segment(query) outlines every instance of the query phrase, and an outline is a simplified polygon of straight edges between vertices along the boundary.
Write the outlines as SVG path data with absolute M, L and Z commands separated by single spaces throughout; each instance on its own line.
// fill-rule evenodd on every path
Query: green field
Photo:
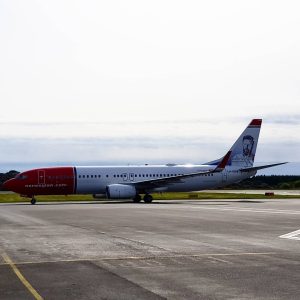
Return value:
M 300 198 L 300 195 L 284 195 L 266 196 L 262 194 L 255 194 L 233 193 L 218 193 L 201 192 L 197 193 L 172 193 L 152 194 L 154 200 L 165 200 L 176 199 L 174 200 L 183 199 L 197 199 L 201 200 L 210 199 L 283 199 Z M 58 195 L 54 195 L 50 196 L 36 196 L 37 202 L 54 202 L 77 201 L 106 201 L 106 199 L 95 199 L 90 195 L 70 195 L 66 196 Z M 6 203 L 29 202 L 31 199 L 21 197 L 17 194 L 9 193 L 7 194 L 0 194 L 0 203 Z

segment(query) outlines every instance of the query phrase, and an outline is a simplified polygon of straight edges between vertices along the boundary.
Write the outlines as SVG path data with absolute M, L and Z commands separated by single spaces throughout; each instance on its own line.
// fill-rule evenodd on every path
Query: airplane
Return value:
M 227 153 L 219 159 L 208 162 L 202 165 L 184 165 L 170 164 L 162 165 L 122 166 L 78 166 L 56 167 L 48 167 L 29 170 L 18 174 L 15 178 L 9 180 L 4 183 L 5 189 L 20 194 L 21 196 L 31 198 L 31 204 L 36 204 L 36 195 L 58 195 L 81 194 L 93 194 L 95 198 L 103 196 L 109 199 L 131 199 L 137 203 L 142 201 L 141 194 L 144 194 L 143 199 L 144 203 L 151 203 L 153 199 L 151 193 L 158 192 L 189 192 L 222 187 L 245 179 L 254 176 L 259 170 L 287 163 L 279 163 L 257 166 L 253 166 L 260 131 L 262 122 L 262 119 L 253 119 Z

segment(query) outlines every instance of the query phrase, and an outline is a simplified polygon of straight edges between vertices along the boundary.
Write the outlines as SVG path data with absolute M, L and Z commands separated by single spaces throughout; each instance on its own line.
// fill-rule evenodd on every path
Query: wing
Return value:
M 139 190 L 153 188 L 162 187 L 170 184 L 179 183 L 184 183 L 183 179 L 199 176 L 215 173 L 222 172 L 226 166 L 230 158 L 232 151 L 229 151 L 223 158 L 220 162 L 216 168 L 207 171 L 197 172 L 187 174 L 183 174 L 179 175 L 160 178 L 146 180 L 130 183 L 129 184 L 133 185 Z

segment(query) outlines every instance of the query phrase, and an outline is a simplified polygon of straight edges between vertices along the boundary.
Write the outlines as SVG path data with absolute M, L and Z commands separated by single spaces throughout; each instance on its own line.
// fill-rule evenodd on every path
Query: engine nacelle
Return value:
M 111 184 L 106 187 L 106 192 L 108 200 L 109 199 L 126 199 L 135 197 L 137 193 L 135 187 L 131 185 L 117 184 Z

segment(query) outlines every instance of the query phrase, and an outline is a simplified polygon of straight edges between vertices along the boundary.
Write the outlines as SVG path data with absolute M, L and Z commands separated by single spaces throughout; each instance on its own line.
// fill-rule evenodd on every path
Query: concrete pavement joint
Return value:
M 175 255 L 153 256 L 139 256 L 117 257 L 106 257 L 91 259 L 81 259 L 59 260 L 50 260 L 31 262 L 33 261 L 16 262 L 13 264 L 18 265 L 36 264 L 51 263 L 57 263 L 64 262 L 62 263 L 75 262 L 83 262 L 104 261 L 110 261 L 133 260 L 143 260 L 160 259 L 177 258 L 181 258 L 192 257 L 197 258 L 206 257 L 215 259 L 214 256 L 232 256 L 230 257 L 239 256 L 244 256 L 267 255 L 271 255 L 278 254 L 275 252 L 248 252 L 250 253 L 244 252 L 239 253 L 211 253 L 199 254 Z M 0 266 L 10 264 L 6 262 L 7 263 L 0 263 Z

